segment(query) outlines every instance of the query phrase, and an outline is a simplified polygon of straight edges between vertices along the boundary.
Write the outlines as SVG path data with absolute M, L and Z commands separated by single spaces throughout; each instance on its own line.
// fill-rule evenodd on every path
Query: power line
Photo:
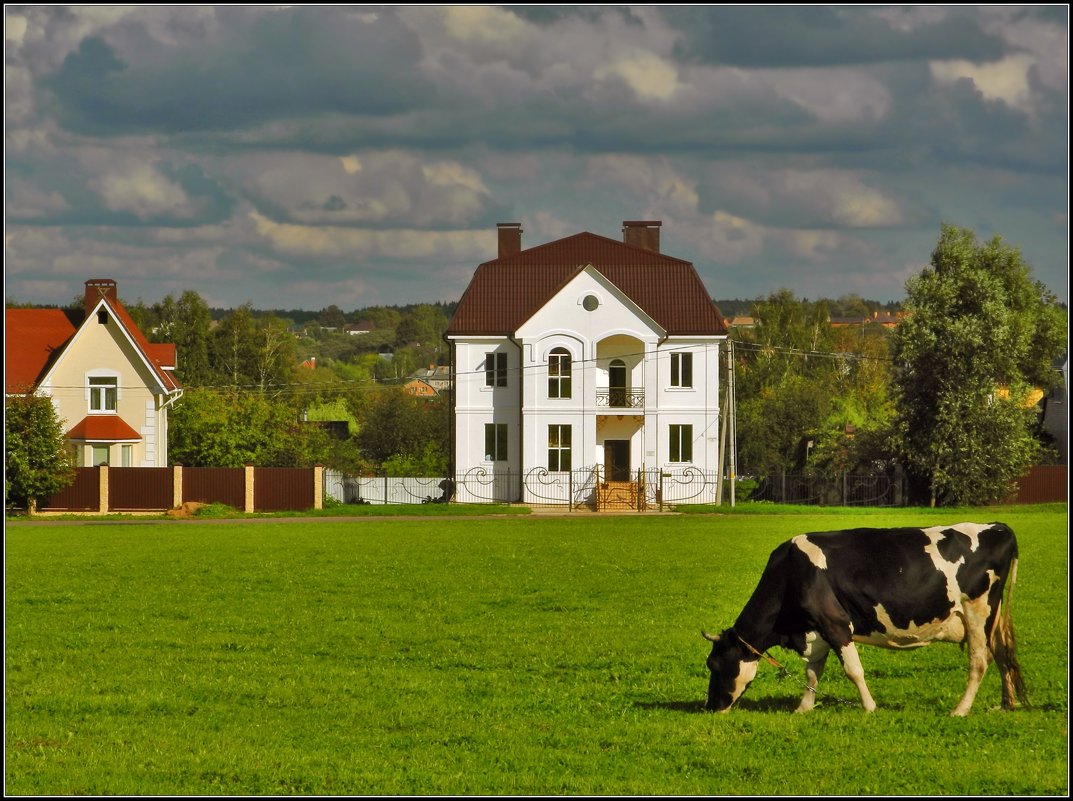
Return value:
M 202 389 L 299 395 L 315 395 L 333 391 L 351 392 L 355 391 L 376 392 L 397 388 L 417 377 L 410 376 L 401 378 L 336 379 L 325 382 L 309 382 L 305 381 L 282 383 L 271 382 L 264 384 L 257 382 L 242 384 L 229 383 L 209 384 L 185 384 L 182 388 L 186 390 Z M 891 363 L 892 358 L 844 351 L 822 351 L 734 340 L 734 350 L 742 349 L 754 353 L 830 359 L 840 361 L 867 361 Z M 654 353 L 641 351 L 615 354 L 614 358 L 660 359 L 678 352 L 695 353 L 695 345 L 684 345 L 676 347 L 663 348 Z M 508 373 L 521 375 L 525 371 L 541 371 L 549 369 L 545 362 L 524 364 L 506 368 Z M 460 378 L 483 375 L 496 368 L 478 368 L 473 370 L 453 371 L 449 374 L 452 382 Z M 607 357 L 571 360 L 571 366 L 585 366 L 606 361 Z M 54 385 L 49 389 L 77 392 L 87 391 L 84 385 Z M 140 390 L 141 385 L 112 385 L 121 390 Z M 704 343 L 706 347 L 717 343 Z M 323 369 L 332 369 L 327 365 Z

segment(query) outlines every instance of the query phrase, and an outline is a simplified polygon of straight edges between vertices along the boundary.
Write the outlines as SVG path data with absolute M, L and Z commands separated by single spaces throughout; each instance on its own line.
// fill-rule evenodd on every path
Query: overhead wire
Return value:
M 264 385 L 259 382 L 243 383 L 183 384 L 185 390 L 202 389 L 249 392 L 270 392 L 274 394 L 313 395 L 333 390 L 378 392 L 400 387 L 417 376 L 412 375 L 395 378 L 339 379 L 323 382 L 299 381 L 282 383 L 270 382 Z M 823 351 L 734 340 L 735 349 L 755 353 L 770 353 L 796 357 L 808 357 L 838 360 L 868 361 L 889 363 L 893 361 L 890 357 L 844 351 Z M 644 351 L 616 353 L 614 358 L 636 359 L 662 358 L 676 352 L 694 352 L 695 344 L 684 344 L 680 346 L 663 347 L 655 353 Z M 520 375 L 524 372 L 548 370 L 545 361 L 541 363 L 517 365 L 506 368 L 508 373 Z M 489 369 L 482 367 L 470 370 L 453 370 L 450 374 L 451 381 L 466 377 L 486 374 Z M 571 359 L 571 365 L 588 365 L 606 361 L 607 357 Z M 52 385 L 52 390 L 86 391 L 85 385 Z M 139 389 L 139 385 L 118 385 L 117 389 Z

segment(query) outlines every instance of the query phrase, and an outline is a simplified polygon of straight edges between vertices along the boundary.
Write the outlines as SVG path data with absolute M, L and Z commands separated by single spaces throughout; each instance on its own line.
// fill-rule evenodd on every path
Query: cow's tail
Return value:
M 1023 706 L 1029 706 L 1026 687 L 1016 652 L 1016 640 L 1011 613 L 1011 601 L 1016 578 L 1018 561 L 1016 555 L 1011 561 L 1004 593 L 1005 597 L 1001 599 L 999 612 L 996 616 L 991 636 L 991 649 L 1002 673 L 1003 687 L 1003 705 L 1007 708 L 1014 707 L 1014 696 Z

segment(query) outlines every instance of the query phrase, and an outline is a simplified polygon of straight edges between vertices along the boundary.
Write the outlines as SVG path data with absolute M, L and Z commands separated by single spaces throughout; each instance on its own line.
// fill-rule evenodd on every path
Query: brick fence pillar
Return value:
M 313 469 L 314 491 L 314 509 L 323 509 L 323 497 L 324 469 L 322 465 L 316 464 Z
M 255 466 L 248 463 L 245 467 L 245 506 L 244 511 L 252 514 L 255 510 Z
M 109 511 L 109 465 L 106 463 L 98 466 L 99 478 L 99 511 L 102 515 Z
M 176 464 L 172 466 L 173 478 L 173 500 L 172 507 L 177 508 L 181 507 L 183 502 L 183 468 L 181 464 Z

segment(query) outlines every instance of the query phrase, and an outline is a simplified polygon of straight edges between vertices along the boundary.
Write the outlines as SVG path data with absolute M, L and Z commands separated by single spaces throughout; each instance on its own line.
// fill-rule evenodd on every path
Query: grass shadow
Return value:
M 796 709 L 799 699 L 795 698 L 768 698 L 752 699 L 742 698 L 737 701 L 732 709 L 759 712 L 776 712 L 780 713 L 791 712 Z M 634 706 L 639 709 L 650 710 L 662 710 L 690 714 L 715 714 L 705 708 L 705 700 L 682 701 L 668 700 L 635 702 Z

